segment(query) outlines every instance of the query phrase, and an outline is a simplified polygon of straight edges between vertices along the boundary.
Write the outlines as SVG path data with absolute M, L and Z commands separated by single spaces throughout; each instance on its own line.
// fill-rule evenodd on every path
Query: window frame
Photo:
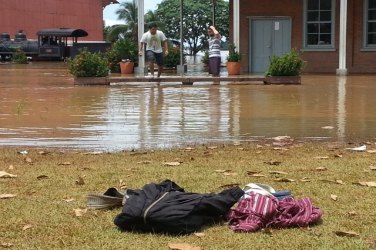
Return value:
M 373 51 L 376 50 L 376 43 L 372 44 L 368 44 L 368 35 L 369 13 L 369 7 L 368 9 L 369 4 L 369 0 L 363 0 L 363 49 L 365 50 L 369 50 Z M 376 23 L 376 20 L 375 21 Z
M 335 40 L 336 42 L 335 35 L 335 27 L 336 19 L 335 21 L 336 14 L 335 9 L 336 11 L 336 2 L 335 0 L 331 0 L 332 4 L 331 15 L 331 44 L 327 45 L 327 44 L 318 45 L 320 44 L 314 45 L 308 45 L 307 42 L 307 25 L 308 9 L 307 11 L 308 5 L 308 0 L 304 0 L 303 3 L 303 49 L 301 50 L 308 51 L 335 51 Z

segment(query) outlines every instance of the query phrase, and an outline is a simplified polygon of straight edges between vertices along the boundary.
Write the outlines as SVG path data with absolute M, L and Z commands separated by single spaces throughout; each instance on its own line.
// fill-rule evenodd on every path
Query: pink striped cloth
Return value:
M 320 209 L 313 206 L 311 200 L 307 198 L 296 200 L 290 197 L 284 199 L 279 201 L 273 196 L 268 196 L 253 192 L 250 192 L 248 198 L 240 200 L 236 208 L 231 209 L 227 215 L 228 224 L 231 229 L 237 232 L 254 232 L 260 229 L 268 227 L 280 227 L 303 226 L 307 226 L 316 222 L 321 218 L 322 213 Z

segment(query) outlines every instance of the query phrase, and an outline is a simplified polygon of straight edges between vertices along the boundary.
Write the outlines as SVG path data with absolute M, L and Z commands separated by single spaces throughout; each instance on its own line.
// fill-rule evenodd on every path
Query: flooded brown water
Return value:
M 376 76 L 357 76 L 339 77 L 332 75 L 303 76 L 301 85 L 288 86 L 253 84 L 249 85 L 212 85 L 208 82 L 190 86 L 163 83 L 159 86 L 151 84 L 136 84 L 113 86 L 74 86 L 72 76 L 68 73 L 66 63 L 35 62 L 28 65 L 0 65 L 0 146 L 17 146 L 66 147 L 84 149 L 113 151 L 133 149 L 171 147 L 203 143 L 228 143 L 250 141 L 277 136 L 286 135 L 303 140 L 328 140 L 333 141 L 372 140 L 376 134 L 376 97 Z

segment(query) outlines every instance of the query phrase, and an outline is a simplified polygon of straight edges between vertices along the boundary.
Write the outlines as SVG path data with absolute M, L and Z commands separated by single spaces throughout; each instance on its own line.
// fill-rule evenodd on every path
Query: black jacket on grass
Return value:
M 198 230 L 203 226 L 222 218 L 244 193 L 239 187 L 233 187 L 216 194 L 212 193 L 208 194 L 189 193 L 172 181 L 166 180 L 158 184 L 151 183 L 146 185 L 140 190 L 127 190 L 128 197 L 122 209 L 122 213 L 116 216 L 114 222 L 120 229 L 128 231 L 136 231 L 162 233 L 179 234 L 185 234 L 194 232 Z

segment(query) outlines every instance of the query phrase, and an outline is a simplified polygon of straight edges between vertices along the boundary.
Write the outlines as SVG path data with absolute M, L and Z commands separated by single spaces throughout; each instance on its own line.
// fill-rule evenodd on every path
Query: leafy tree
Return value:
M 207 47 L 207 32 L 208 24 L 212 23 L 212 0 L 184 0 L 183 13 L 183 41 L 188 44 L 192 55 L 194 55 L 202 49 Z M 165 29 L 163 30 L 168 38 L 180 39 L 180 1 L 174 0 L 164 0 L 159 4 L 155 13 L 159 20 L 165 25 Z M 229 10 L 228 3 L 223 0 L 216 0 L 216 27 L 223 37 L 228 37 L 229 31 L 228 26 Z

